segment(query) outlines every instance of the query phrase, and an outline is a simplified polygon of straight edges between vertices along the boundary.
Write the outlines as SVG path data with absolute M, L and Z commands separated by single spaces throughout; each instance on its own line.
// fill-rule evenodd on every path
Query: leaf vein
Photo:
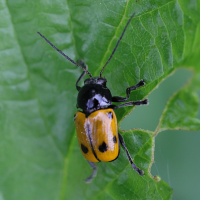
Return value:
M 58 151 L 62 158 L 63 156 L 63 155 L 60 149 L 56 143 L 51 131 L 47 120 L 46 117 L 43 112 L 41 107 L 39 98 L 37 94 L 36 89 L 31 78 L 30 71 L 30 70 L 27 63 L 26 62 L 25 56 L 21 47 L 19 40 L 17 36 L 17 32 L 16 32 L 12 17 L 9 7 L 7 4 L 7 1 L 5 1 L 5 4 L 7 8 L 8 12 L 9 13 L 11 22 L 12 22 L 13 32 L 16 39 L 16 41 L 18 45 L 21 56 L 22 54 L 22 59 L 25 66 L 27 70 L 27 79 L 29 80 L 31 88 L 32 88 L 34 96 L 35 96 L 35 100 L 37 101 L 37 104 L 39 112 L 41 119 L 43 119 L 43 122 L 46 128 L 48 133 L 52 140 L 55 147 Z
M 109 55 L 109 50 L 113 41 L 116 37 L 116 33 L 117 33 L 120 26 L 120 25 L 124 19 L 126 14 L 127 9 L 129 1 L 130 0 L 128 0 L 126 5 L 125 8 L 124 13 L 118 27 L 117 27 L 115 32 L 113 36 L 108 45 L 107 50 L 103 56 L 100 63 L 99 68 L 100 69 L 96 70 L 96 72 L 99 71 L 103 68 L 103 62 L 107 56 L 108 53 Z

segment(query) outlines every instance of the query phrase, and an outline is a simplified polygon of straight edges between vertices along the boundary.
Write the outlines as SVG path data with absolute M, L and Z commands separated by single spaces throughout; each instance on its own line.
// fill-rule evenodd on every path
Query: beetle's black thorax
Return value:
M 112 98 L 110 90 L 106 87 L 106 82 L 108 81 L 104 78 L 98 77 L 94 77 L 87 79 L 84 81 L 84 85 L 80 90 L 78 94 L 77 103 L 77 108 L 81 108 L 82 109 L 84 113 L 89 114 L 97 110 L 105 108 L 112 104 Z

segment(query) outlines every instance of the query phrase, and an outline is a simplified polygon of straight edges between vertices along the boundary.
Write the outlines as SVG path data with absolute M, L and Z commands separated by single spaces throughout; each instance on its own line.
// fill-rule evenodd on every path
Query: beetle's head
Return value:
M 89 78 L 84 81 L 84 85 L 89 84 L 96 84 L 101 85 L 105 87 L 106 87 L 106 82 L 107 82 L 106 78 L 98 77 L 92 77 L 90 78 Z

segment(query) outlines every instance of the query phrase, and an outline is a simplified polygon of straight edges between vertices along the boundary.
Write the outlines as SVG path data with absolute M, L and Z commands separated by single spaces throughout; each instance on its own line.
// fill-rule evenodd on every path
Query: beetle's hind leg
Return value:
M 143 79 L 141 80 L 139 80 L 141 81 L 134 86 L 132 86 L 126 89 L 126 97 L 114 96 L 112 98 L 112 102 L 123 102 L 129 99 L 130 95 L 130 92 L 133 90 L 137 89 L 137 88 L 142 86 L 146 84 L 145 83 Z
M 129 152 L 128 151 L 127 146 L 126 148 L 124 140 L 121 134 L 119 133 L 118 132 L 120 142 L 124 149 L 126 153 L 129 160 L 129 161 L 134 169 L 139 173 L 139 175 L 143 176 L 144 173 L 143 170 L 139 169 L 134 163 L 131 157 Z
M 97 173 L 97 166 L 92 162 L 88 161 L 88 162 L 93 169 L 93 171 L 91 175 L 89 175 L 91 176 L 86 179 L 85 180 L 86 183 L 90 183 L 96 175 Z
M 76 88 L 78 91 L 82 88 L 79 86 L 78 85 L 78 84 L 86 74 L 86 73 L 84 70 L 83 72 L 78 79 L 76 83 Z M 77 63 L 85 69 L 88 70 L 88 66 L 81 60 L 78 60 Z

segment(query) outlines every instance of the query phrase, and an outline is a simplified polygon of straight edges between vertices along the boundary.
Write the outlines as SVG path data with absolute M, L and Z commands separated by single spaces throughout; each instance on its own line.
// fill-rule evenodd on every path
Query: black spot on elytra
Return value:
M 103 152 L 107 151 L 108 147 L 104 141 L 99 147 L 99 149 L 98 147 L 99 151 L 103 153 Z
M 115 135 L 113 138 L 113 142 L 116 143 L 117 143 L 117 139 Z
M 109 118 L 112 119 L 113 119 L 113 113 L 111 112 L 109 112 L 107 113 Z
M 88 152 L 88 148 L 82 144 L 81 143 L 81 148 L 84 153 L 87 154 Z

